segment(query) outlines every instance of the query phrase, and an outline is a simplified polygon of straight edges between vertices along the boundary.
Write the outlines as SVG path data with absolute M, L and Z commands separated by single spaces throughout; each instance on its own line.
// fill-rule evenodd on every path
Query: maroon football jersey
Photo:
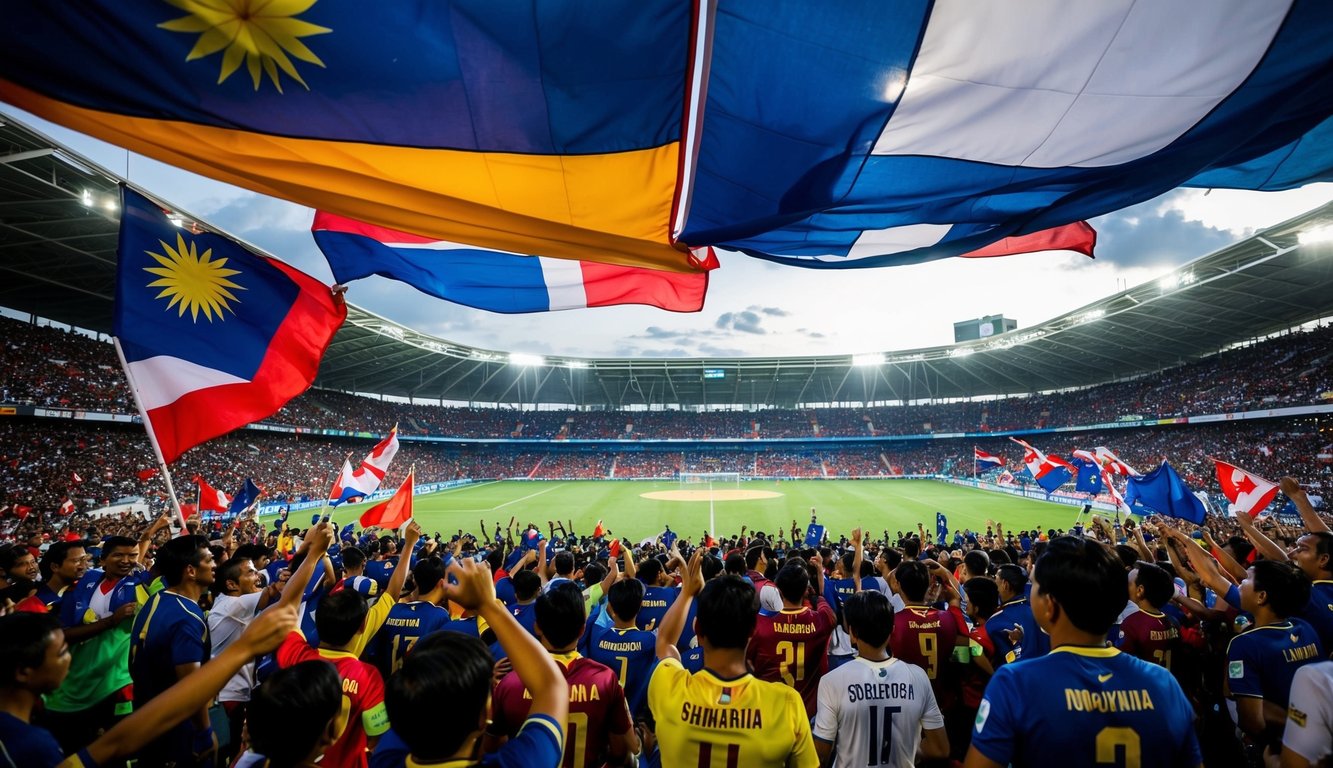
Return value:
M 801 694 L 809 717 L 814 716 L 820 678 L 827 670 L 827 655 L 829 640 L 837 622 L 836 613 L 821 596 L 814 611 L 809 607 L 772 613 L 761 611 L 757 618 L 755 631 L 747 650 L 747 660 L 756 676 L 763 680 L 784 683 L 794 688 Z
M 570 698 L 562 768 L 591 768 L 604 764 L 610 735 L 627 733 L 632 726 L 628 705 L 616 672 L 602 664 L 574 653 L 553 655 L 566 677 Z M 515 672 L 510 672 L 496 687 L 493 695 L 491 733 L 513 738 L 527 718 L 531 705 L 531 696 Z
M 1180 632 L 1178 626 L 1164 614 L 1140 610 L 1129 615 L 1121 622 L 1118 646 L 1123 652 L 1129 653 L 1143 660 L 1171 669 L 1171 655 L 1180 640 Z
M 950 662 L 958 635 L 957 621 L 951 613 L 924 606 L 909 606 L 894 615 L 894 627 L 890 636 L 890 649 L 893 656 L 923 668 L 930 680 L 939 706 L 944 709 L 957 699 L 956 665 Z

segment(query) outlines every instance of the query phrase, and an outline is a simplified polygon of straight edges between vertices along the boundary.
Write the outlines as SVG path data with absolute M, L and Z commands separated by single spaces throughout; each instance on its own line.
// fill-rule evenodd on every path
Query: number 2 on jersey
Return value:
M 1133 728 L 1125 727 L 1106 727 L 1099 731 L 1095 740 L 1096 760 L 1098 765 L 1108 764 L 1130 768 L 1141 768 L 1141 745 L 1139 736 Z M 1119 760 L 1117 752 L 1123 748 L 1123 763 Z

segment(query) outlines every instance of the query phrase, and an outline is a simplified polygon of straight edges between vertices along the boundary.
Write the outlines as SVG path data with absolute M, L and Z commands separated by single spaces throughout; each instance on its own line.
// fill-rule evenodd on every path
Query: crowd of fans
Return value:
M 782 531 L 739 530 L 698 540 L 669 531 L 639 543 L 510 520 L 449 537 L 426 535 L 412 522 L 398 532 L 238 521 L 174 531 L 166 518 L 73 519 L 55 543 L 34 536 L 0 547 L 0 760 L 19 767 L 113 765 L 133 756 L 138 766 L 398 766 L 435 764 L 620 766 L 1013 765 L 1317 765 L 1332 754 L 1333 534 L 1295 478 L 1282 478 L 1282 489 L 1298 509 L 1300 523 L 1216 517 L 1200 527 L 1168 518 L 1121 524 L 1095 516 L 1069 530 L 1011 530 L 992 520 L 984 531 L 937 531 L 925 520 L 913 531 L 827 531 L 815 515 Z
M 842 408 L 767 409 L 755 411 L 607 411 L 445 407 L 402 403 L 323 390 L 310 390 L 265 421 L 277 425 L 375 433 L 396 422 L 403 433 L 467 438 L 586 439 L 646 440 L 663 439 L 761 439 L 898 436 L 951 432 L 978 432 L 1089 425 L 1138 417 L 1148 419 L 1202 415 L 1325 402 L 1333 393 L 1333 325 L 1274 338 L 1140 378 L 1075 391 L 970 402 Z M 0 332 L 7 353 L 0 362 L 0 402 L 132 414 L 134 410 L 110 344 L 81 334 L 0 317 Z

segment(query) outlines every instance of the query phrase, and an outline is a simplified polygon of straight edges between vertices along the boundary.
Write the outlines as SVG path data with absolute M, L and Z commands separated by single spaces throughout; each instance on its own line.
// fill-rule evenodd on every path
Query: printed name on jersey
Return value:
M 858 683 L 847 685 L 848 702 L 856 702 L 866 700 L 896 699 L 901 700 L 916 700 L 914 686 L 906 683 Z
M 687 702 L 682 704 L 681 720 L 691 726 L 715 729 L 759 729 L 763 728 L 761 711 L 756 708 L 736 708 L 730 707 L 720 708 L 697 706 Z
M 1112 712 L 1132 712 L 1152 710 L 1156 709 L 1147 689 L 1139 690 L 1092 691 L 1084 689 L 1075 689 L 1065 688 L 1064 692 L 1067 711 L 1107 713 Z

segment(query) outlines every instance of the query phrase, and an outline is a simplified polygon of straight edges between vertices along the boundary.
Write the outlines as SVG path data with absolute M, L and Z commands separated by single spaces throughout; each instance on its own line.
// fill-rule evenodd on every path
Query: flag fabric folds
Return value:
M 256 503 L 263 491 L 252 479 L 246 478 L 241 487 L 233 494 L 229 508 L 230 513 L 239 515 Z
M 399 447 L 397 425 L 395 425 L 387 436 L 379 442 L 354 470 L 346 459 L 330 494 L 329 503 L 333 506 L 358 498 L 362 498 L 378 490 L 387 470 Z
M 603 521 L 599 519 L 594 529 L 593 536 L 594 539 L 602 537 L 605 533 L 603 525 Z
M 68 516 L 74 513 L 75 509 L 75 506 L 71 498 L 65 498 L 60 505 L 57 512 L 62 516 Z
M 1080 451 L 1074 451 L 1069 462 L 1075 467 L 1076 472 L 1075 479 L 1075 490 L 1081 493 L 1099 494 L 1103 492 L 1104 488 L 1102 476 L 1102 468 L 1095 462 L 1078 455 Z
M 1140 473 L 1121 459 L 1111 449 L 1104 447 L 1095 447 L 1093 453 L 1098 463 L 1112 473 L 1127 476 L 1139 475 Z
M 1043 488 L 1048 496 L 1055 490 L 1070 480 L 1074 474 L 1074 467 L 1068 462 L 1056 456 L 1044 453 L 1022 440 L 1013 437 L 1009 438 L 1023 447 L 1025 452 L 1023 460 L 1025 467 L 1039 486 Z
M 708 284 L 708 271 L 719 265 L 711 249 L 704 248 L 701 256 L 692 256 L 703 271 L 684 273 L 500 252 L 404 233 L 317 211 L 312 228 L 316 243 L 323 252 L 340 284 L 374 274 L 408 283 L 424 293 L 467 306 L 502 313 L 526 313 L 628 304 L 647 305 L 678 312 L 696 312 L 702 309 Z
M 412 518 L 412 499 L 414 487 L 414 469 L 408 473 L 402 485 L 392 497 L 370 508 L 361 515 L 359 522 L 363 528 L 374 527 L 396 530 Z
M 1236 514 L 1245 514 L 1253 518 L 1263 516 L 1279 492 L 1279 485 L 1227 462 L 1214 459 L 1217 476 L 1223 493 L 1234 507 Z
M 1125 500 L 1132 511 L 1142 514 L 1144 509 L 1164 515 L 1183 519 L 1196 524 L 1202 524 L 1206 518 L 1206 508 L 1170 465 L 1164 460 L 1162 465 L 1142 476 L 1129 478 Z
M 192 479 L 199 489 L 197 509 L 202 510 L 224 512 L 230 509 L 232 501 L 226 494 L 214 488 L 199 475 L 195 475 Z
M 1184 186 L 1282 190 L 1333 177 L 1332 7 L 1323 0 L 1220 0 L 1207 4 L 1082 0 L 1071 3 L 977 3 L 966 0 L 866 0 L 776 7 L 768 0 L 497 3 L 303 3 L 260 17 L 188 4 L 13 0 L 7 10 L 23 23 L 0 28 L 0 99 L 46 119 L 199 173 L 361 221 L 496 252 L 697 273 L 688 249 L 713 246 L 783 263 L 819 268 L 882 266 L 1015 248 L 1086 248 L 1067 227 Z M 224 31 L 249 23 L 272 44 L 253 49 Z
M 210 233 L 194 234 L 175 226 L 160 207 L 131 189 L 123 188 L 123 208 L 119 240 L 114 330 L 127 375 L 149 429 L 166 463 L 176 460 L 186 449 L 271 415 L 313 383 L 321 357 L 346 314 L 345 305 L 325 285 L 279 261 L 254 254 L 235 241 Z
M 1005 465 L 1004 460 L 997 456 L 988 453 L 974 447 L 974 458 L 976 470 L 981 471 L 1002 467 Z

